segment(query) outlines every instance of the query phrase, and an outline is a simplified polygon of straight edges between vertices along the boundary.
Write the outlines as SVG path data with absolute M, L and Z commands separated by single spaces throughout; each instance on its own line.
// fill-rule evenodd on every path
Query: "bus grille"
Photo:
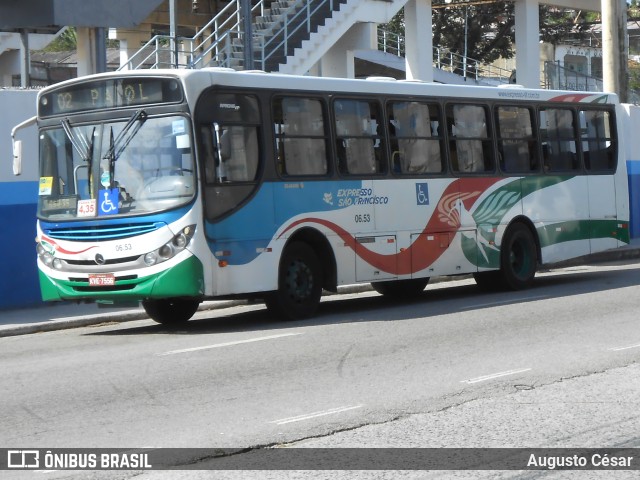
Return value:
M 49 238 L 74 241 L 90 241 L 109 240 L 125 238 L 152 232 L 166 225 L 164 222 L 155 222 L 151 223 L 128 224 L 116 225 L 94 226 L 51 228 L 43 231 Z

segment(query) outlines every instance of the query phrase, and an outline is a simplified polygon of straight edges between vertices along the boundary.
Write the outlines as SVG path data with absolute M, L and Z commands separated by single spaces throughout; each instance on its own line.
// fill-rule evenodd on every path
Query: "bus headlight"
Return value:
M 144 261 L 146 265 L 151 266 L 157 263 L 158 259 L 156 254 L 155 252 L 151 252 L 144 255 Z
M 147 266 L 152 266 L 170 259 L 187 247 L 195 232 L 195 225 L 189 225 L 176 234 L 171 240 L 159 248 L 144 255 L 143 260 Z
M 52 267 L 54 261 L 54 257 L 52 253 L 39 241 L 36 245 L 36 249 L 38 257 L 47 267 Z
M 46 252 L 40 257 L 44 264 L 48 266 L 49 267 L 51 267 L 54 260 L 53 256 L 48 252 Z

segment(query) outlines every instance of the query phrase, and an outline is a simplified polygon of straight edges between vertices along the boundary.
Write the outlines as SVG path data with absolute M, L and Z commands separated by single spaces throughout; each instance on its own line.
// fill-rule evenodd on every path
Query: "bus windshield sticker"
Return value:
M 185 120 L 181 119 L 172 122 L 172 134 L 175 135 L 184 134 L 186 131 Z
M 84 199 L 82 200 L 78 200 L 77 207 L 77 217 L 95 217 L 97 214 L 96 199 Z
M 41 196 L 52 195 L 53 177 L 40 177 L 39 186 L 39 195 Z
M 118 199 L 119 197 L 119 191 L 118 187 L 113 189 L 109 189 L 99 190 L 99 195 L 98 200 L 99 204 L 98 213 L 100 215 L 114 215 L 119 213 Z

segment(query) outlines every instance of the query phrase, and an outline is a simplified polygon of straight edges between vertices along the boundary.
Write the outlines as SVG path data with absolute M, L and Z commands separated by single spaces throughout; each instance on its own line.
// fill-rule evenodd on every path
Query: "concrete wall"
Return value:
M 37 129 L 32 126 L 17 133 L 16 138 L 23 141 L 23 174 L 15 177 L 12 169 L 13 157 L 10 133 L 12 127 L 36 114 L 36 90 L 0 90 L 0 109 L 3 113 L 0 117 L 0 309 L 22 307 L 41 303 L 36 263 L 35 243 L 36 229 L 36 211 L 38 178 L 37 173 L 38 162 Z

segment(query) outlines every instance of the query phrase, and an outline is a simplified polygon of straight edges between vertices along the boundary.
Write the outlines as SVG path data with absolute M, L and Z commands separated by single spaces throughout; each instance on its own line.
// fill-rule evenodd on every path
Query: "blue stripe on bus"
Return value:
M 344 208 L 353 204 L 362 186 L 362 180 L 352 181 L 299 181 L 264 183 L 256 194 L 248 203 L 228 217 L 216 222 L 206 222 L 205 229 L 211 251 L 219 257 L 223 257 L 232 265 L 246 264 L 255 259 L 262 248 L 266 248 L 278 230 L 298 216 L 304 214 L 306 216 Z M 227 257 L 219 252 L 232 252 L 231 256 Z M 240 241 L 246 245 L 241 246 Z M 296 192 L 302 193 L 296 196 Z

